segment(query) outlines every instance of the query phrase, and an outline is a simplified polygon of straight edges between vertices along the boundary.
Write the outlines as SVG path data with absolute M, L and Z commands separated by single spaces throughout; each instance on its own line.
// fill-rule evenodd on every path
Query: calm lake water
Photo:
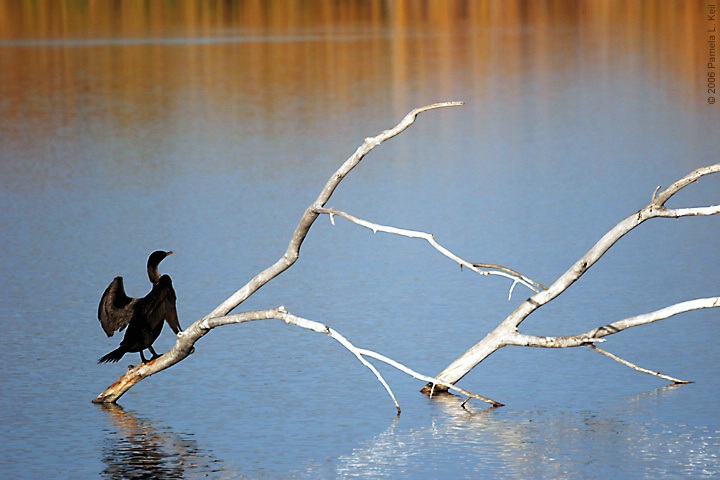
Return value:
M 456 397 L 429 398 L 419 393 L 423 383 L 378 364 L 404 409 L 400 417 L 378 381 L 331 338 L 273 321 L 222 327 L 202 339 L 189 359 L 140 383 L 110 409 L 90 402 L 139 357 L 131 353 L 115 366 L 94 363 L 120 341 L 106 338 L 96 319 L 98 299 L 113 276 L 123 275 L 129 295 L 142 296 L 149 290 L 144 268 L 148 253 L 158 248 L 176 252 L 161 267 L 174 278 L 181 324 L 187 328 L 282 254 L 300 217 L 336 168 L 367 138 L 395 125 L 411 108 L 439 101 L 464 100 L 466 106 L 424 113 L 408 131 L 375 149 L 339 187 L 329 205 L 372 221 L 433 232 L 439 242 L 471 261 L 505 264 L 548 285 L 618 221 L 647 204 L 657 185 L 667 185 L 696 168 L 720 161 L 720 108 L 707 102 L 708 2 L 382 2 L 110 2 L 0 1 L 0 289 L 4 295 L 0 307 L 0 476 L 4 478 L 615 478 L 717 478 L 720 474 L 720 327 L 718 311 L 694 312 L 610 337 L 604 348 L 635 363 L 696 382 L 674 389 L 661 380 L 632 371 L 589 350 L 503 349 L 464 378 L 459 385 L 507 404 L 496 410 Z M 246 310 L 284 305 L 292 313 L 330 325 L 360 347 L 376 350 L 428 375 L 436 374 L 501 321 L 529 293 L 518 287 L 508 302 L 509 281 L 464 273 L 421 241 L 370 232 L 337 218 L 334 226 L 323 218 L 312 229 L 297 264 L 242 305 Z M 649 221 L 626 237 L 570 291 L 523 323 L 523 332 L 548 335 L 571 334 L 688 299 L 717 295 L 720 282 L 720 217 Z M 720 178 L 707 178 L 678 195 L 674 207 L 719 203 Z M 154 345 L 162 353 L 173 345 L 168 328 Z

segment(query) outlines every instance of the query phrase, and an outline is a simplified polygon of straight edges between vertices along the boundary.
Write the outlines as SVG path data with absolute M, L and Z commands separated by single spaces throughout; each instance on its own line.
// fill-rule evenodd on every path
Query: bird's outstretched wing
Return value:
M 144 318 L 148 318 L 148 325 L 151 330 L 158 328 L 162 328 L 163 321 L 166 321 L 176 334 L 181 331 L 176 308 L 176 294 L 173 287 L 171 278 L 167 275 L 163 275 L 153 287 L 151 292 L 141 300 L 137 307 L 143 311 Z
M 163 294 L 164 314 L 164 318 L 175 334 L 179 333 L 182 330 L 180 325 L 176 308 L 176 294 L 172 284 L 171 278 L 167 275 L 163 275 L 158 283 L 158 285 L 162 287 Z
M 182 330 L 180 325 L 176 308 L 176 295 L 174 290 L 171 285 L 168 294 L 165 300 L 166 304 L 166 314 L 165 319 L 168 324 L 176 335 Z
M 101 299 L 98 309 L 98 318 L 104 331 L 108 337 L 113 336 L 114 332 L 123 330 L 129 323 L 133 315 L 133 305 L 137 303 L 138 299 L 127 296 L 124 289 L 123 277 L 117 276 L 110 284 L 105 291 Z

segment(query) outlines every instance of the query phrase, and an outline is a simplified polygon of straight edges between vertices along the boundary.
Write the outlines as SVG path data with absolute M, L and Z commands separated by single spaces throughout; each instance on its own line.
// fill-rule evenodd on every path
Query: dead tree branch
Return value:
M 429 377 L 414 371 L 395 361 L 375 352 L 364 349 L 358 349 L 359 354 L 373 358 L 388 364 L 401 371 L 417 379 L 428 382 L 435 385 L 439 385 L 446 388 L 444 389 L 455 391 L 467 397 L 467 399 L 474 398 L 489 404 L 495 407 L 505 406 L 504 405 L 491 399 L 473 393 L 453 385 L 441 383 L 435 378 Z
M 444 382 L 454 384 L 462 378 L 486 358 L 499 349 L 508 345 L 518 345 L 551 348 L 590 345 L 601 337 L 613 334 L 631 327 L 656 321 L 687 310 L 682 309 L 710 308 L 719 306 L 715 298 L 698 300 L 676 305 L 654 312 L 611 324 L 590 333 L 573 337 L 532 337 L 519 334 L 518 327 L 530 314 L 555 299 L 573 284 L 625 235 L 644 222 L 653 218 L 672 218 L 713 215 L 720 213 L 720 205 L 700 207 L 669 209 L 665 207 L 666 202 L 685 187 L 708 175 L 720 172 L 720 163 L 697 169 L 675 182 L 659 194 L 655 190 L 650 204 L 621 221 L 601 238 L 595 245 L 552 284 L 547 289 L 537 293 L 520 304 L 501 324 L 442 371 L 437 377 Z M 428 393 L 436 387 L 427 384 L 422 391 Z M 697 306 L 705 302 L 704 306 Z
M 462 102 L 445 102 L 414 109 L 394 127 L 368 139 L 334 172 L 316 199 L 304 212 L 283 255 L 273 264 L 259 273 L 211 312 L 178 334 L 175 346 L 164 355 L 130 369 L 93 401 L 97 403 L 114 403 L 126 392 L 143 379 L 177 364 L 193 352 L 195 343 L 212 330 L 221 326 L 260 320 L 276 319 L 332 337 L 347 349 L 373 373 L 389 394 L 399 413 L 400 407 L 392 391 L 380 373 L 366 358 L 375 358 L 427 383 L 423 391 L 430 393 L 454 390 L 470 398 L 475 398 L 495 406 L 503 404 L 454 386 L 460 379 L 496 350 L 508 345 L 553 348 L 585 346 L 639 371 L 652 374 L 676 383 L 687 382 L 639 367 L 596 347 L 594 343 L 603 342 L 605 337 L 633 327 L 650 323 L 693 309 L 720 307 L 720 297 L 693 300 L 615 322 L 579 335 L 563 337 L 548 337 L 519 334 L 518 327 L 528 316 L 563 293 L 603 256 L 620 238 L 650 218 L 677 218 L 687 216 L 715 215 L 720 213 L 720 205 L 700 207 L 669 209 L 665 205 L 674 195 L 700 178 L 720 171 L 720 163 L 695 170 L 658 194 L 659 188 L 653 192 L 651 204 L 620 222 L 603 236 L 590 250 L 551 285 L 547 287 L 509 268 L 493 264 L 469 262 L 438 243 L 432 234 L 373 223 L 335 209 L 325 207 L 338 185 L 372 149 L 408 128 L 420 113 L 439 108 L 462 105 Z M 233 310 L 266 284 L 292 266 L 299 258 L 301 246 L 314 222 L 321 214 L 328 214 L 331 220 L 338 216 L 369 229 L 407 237 L 424 239 L 435 249 L 456 263 L 481 275 L 498 275 L 512 280 L 510 295 L 517 284 L 522 284 L 536 293 L 517 307 L 502 323 L 435 377 L 423 375 L 381 354 L 357 347 L 338 332 L 326 325 L 291 314 L 282 307 L 231 314 Z
M 451 385 L 442 384 L 436 379 L 418 373 L 396 361 L 370 350 L 358 348 L 337 331 L 328 326 L 315 321 L 293 315 L 282 306 L 277 308 L 259 311 L 246 312 L 208 319 L 204 324 L 191 331 L 186 331 L 179 335 L 178 342 L 185 346 L 177 353 L 175 348 L 167 353 L 147 363 L 130 368 L 122 378 L 107 389 L 95 399 L 93 403 L 113 403 L 132 386 L 144 378 L 153 374 L 153 368 L 169 368 L 163 365 L 162 360 L 171 361 L 173 357 L 183 354 L 189 344 L 193 344 L 212 329 L 225 325 L 244 323 L 252 321 L 274 319 L 281 320 L 289 325 L 293 325 L 319 333 L 328 335 L 339 343 L 349 351 L 376 376 L 387 392 L 400 414 L 401 408 L 391 389 L 381 374 L 365 357 L 375 358 L 388 364 L 407 374 L 423 381 L 437 383 L 448 389 L 454 390 L 469 397 L 475 398 L 495 406 L 503 405 L 490 399 Z
M 692 300 L 679 303 L 651 312 L 631 317 L 597 328 L 586 333 L 584 335 L 594 338 L 600 338 L 617 333 L 629 328 L 637 326 L 651 323 L 668 318 L 678 314 L 700 309 L 720 307 L 720 297 L 711 297 Z
M 284 255 L 274 264 L 258 274 L 239 290 L 222 303 L 205 318 L 212 318 L 226 315 L 269 281 L 282 273 L 295 263 L 299 256 L 301 246 L 311 227 L 319 215 L 317 209 L 322 208 L 330 198 L 339 184 L 366 155 L 377 146 L 402 132 L 412 125 L 419 114 L 430 110 L 444 107 L 461 106 L 464 102 L 442 102 L 414 109 L 403 118 L 400 123 L 374 137 L 368 137 L 352 156 L 347 159 L 328 181 L 315 201 L 307 208 L 293 234 L 290 242 Z
M 589 348 L 618 362 L 634 370 L 664 379 L 675 384 L 687 384 L 692 382 L 690 381 L 679 379 L 654 371 L 640 367 L 609 352 L 603 350 L 594 345 L 589 345 Z
M 400 407 L 393 393 L 379 372 L 365 359 L 364 355 L 376 357 L 406 372 L 413 371 L 402 365 L 374 352 L 363 350 L 363 354 L 340 334 L 331 328 L 316 322 L 292 315 L 283 308 L 246 312 L 230 315 L 229 313 L 260 288 L 292 266 L 299 257 L 301 245 L 325 204 L 342 180 L 372 149 L 408 128 L 420 113 L 439 108 L 462 105 L 462 102 L 444 102 L 414 109 L 403 118 L 400 123 L 374 137 L 368 137 L 352 156 L 346 160 L 328 181 L 315 201 L 307 208 L 293 234 L 285 254 L 272 265 L 258 274 L 210 313 L 178 334 L 175 346 L 165 354 L 151 361 L 131 368 L 113 384 L 92 401 L 96 403 L 114 403 L 126 392 L 143 379 L 177 364 L 193 352 L 194 344 L 213 329 L 224 325 L 276 318 L 317 332 L 328 334 L 348 349 L 367 367 L 375 374 L 393 400 L 398 411 Z M 455 388 L 430 377 L 420 375 L 413 372 L 413 376 L 428 381 L 433 381 L 447 388 Z M 460 389 L 456 389 L 467 395 L 495 405 L 499 403 Z
M 332 208 L 317 208 L 316 212 L 322 214 L 327 214 L 334 226 L 334 217 L 338 216 L 358 225 L 370 229 L 373 233 L 382 232 L 412 238 L 417 238 L 426 240 L 432 247 L 448 258 L 457 263 L 461 266 L 481 275 L 498 275 L 513 280 L 513 286 L 519 283 L 536 292 L 546 288 L 541 284 L 518 272 L 508 268 L 499 265 L 472 263 L 458 256 L 435 240 L 435 236 L 429 233 L 383 225 L 371 222 L 342 211 Z

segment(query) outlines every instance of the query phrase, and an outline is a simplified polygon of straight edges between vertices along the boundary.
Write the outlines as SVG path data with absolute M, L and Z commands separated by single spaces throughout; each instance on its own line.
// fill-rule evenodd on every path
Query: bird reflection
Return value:
M 101 474 L 104 478 L 142 479 L 191 478 L 199 477 L 226 478 L 231 476 L 211 454 L 201 451 L 196 442 L 179 435 L 166 428 L 158 428 L 151 422 L 137 417 L 115 404 L 101 404 L 100 407 L 107 412 L 115 427 L 115 431 L 110 431 L 103 447 L 103 461 L 106 465 Z

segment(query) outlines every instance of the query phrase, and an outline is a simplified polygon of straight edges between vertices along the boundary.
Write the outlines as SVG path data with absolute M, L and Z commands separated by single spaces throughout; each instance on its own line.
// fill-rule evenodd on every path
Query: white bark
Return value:
M 495 275 L 504 277 L 513 280 L 509 295 L 509 299 L 515 285 L 519 283 L 536 292 L 547 288 L 543 285 L 516 271 L 500 265 L 472 263 L 460 257 L 449 250 L 436 241 L 434 235 L 429 233 L 383 225 L 371 222 L 342 211 L 332 208 L 316 208 L 317 213 L 329 215 L 331 221 L 334 226 L 334 217 L 339 216 L 351 222 L 369 229 L 374 233 L 381 232 L 403 236 L 410 238 L 418 238 L 427 241 L 431 246 L 442 254 L 460 265 L 461 268 L 465 267 L 476 273 L 483 275 Z
M 601 349 L 594 345 L 588 345 L 591 349 L 637 371 L 661 378 L 665 380 L 669 381 L 675 384 L 685 384 L 692 383 L 691 381 L 683 380 L 679 379 L 654 371 L 640 367 L 634 364 L 615 355 Z
M 411 111 L 394 127 L 385 131 L 374 137 L 366 138 L 363 144 L 341 166 L 330 178 L 315 201 L 307 208 L 294 232 L 284 255 L 272 265 L 259 273 L 245 285 L 217 307 L 209 314 L 191 325 L 178 335 L 176 345 L 167 353 L 151 361 L 131 368 L 119 379 L 93 400 L 96 403 L 114 403 L 127 391 L 144 378 L 164 370 L 181 361 L 193 352 L 193 345 L 211 330 L 224 325 L 275 318 L 321 333 L 328 334 L 339 342 L 356 356 L 358 360 L 373 372 L 389 394 L 399 413 L 400 407 L 390 388 L 380 374 L 347 339 L 333 329 L 313 321 L 290 315 L 284 308 L 280 308 L 229 315 L 229 313 L 260 288 L 292 266 L 299 257 L 301 246 L 309 230 L 320 214 L 319 210 L 323 208 L 339 184 L 345 177 L 371 150 L 385 141 L 397 135 L 412 125 L 419 114 L 434 109 L 452 106 L 460 106 L 463 102 L 444 102 L 421 107 Z M 500 404 L 484 397 L 466 392 L 469 395 L 498 405 Z M 382 357 L 405 370 L 410 370 L 396 362 Z M 435 381 L 432 377 L 424 376 L 423 380 L 431 379 Z
M 423 390 L 428 393 L 452 390 L 495 406 L 502 406 L 498 402 L 456 387 L 455 383 L 496 350 L 505 346 L 526 346 L 548 348 L 587 346 L 634 369 L 655 375 L 675 383 L 687 382 L 639 367 L 596 347 L 594 343 L 604 341 L 604 337 L 638 326 L 661 320 L 690 310 L 720 307 L 720 297 L 693 300 L 615 322 L 578 335 L 563 337 L 532 336 L 520 334 L 517 328 L 529 315 L 564 292 L 604 255 L 620 238 L 645 221 L 652 218 L 676 218 L 684 216 L 714 215 L 720 213 L 720 205 L 688 208 L 668 209 L 664 204 L 683 188 L 704 176 L 720 171 L 720 163 L 695 170 L 658 194 L 659 188 L 652 194 L 652 203 L 621 221 L 598 241 L 590 250 L 551 285 L 547 287 L 507 267 L 485 263 L 472 263 L 460 257 L 437 242 L 432 234 L 373 223 L 325 206 L 339 184 L 372 149 L 408 128 L 420 113 L 437 108 L 462 105 L 462 102 L 445 102 L 418 108 L 409 113 L 394 127 L 364 141 L 351 157 L 346 160 L 330 178 L 315 201 L 305 210 L 284 254 L 273 264 L 259 273 L 211 312 L 178 334 L 175 346 L 167 353 L 149 362 L 133 367 L 93 401 L 97 403 L 114 403 L 127 391 L 144 378 L 164 370 L 181 361 L 193 352 L 194 344 L 213 329 L 222 326 L 260 320 L 276 319 L 332 337 L 347 349 L 373 373 L 386 390 L 400 413 L 400 407 L 392 391 L 380 373 L 366 358 L 375 358 L 429 384 Z M 427 241 L 433 248 L 454 262 L 481 275 L 496 275 L 511 279 L 510 296 L 517 283 L 537 292 L 523 303 L 482 340 L 452 363 L 436 377 L 421 374 L 381 354 L 357 347 L 338 332 L 326 325 L 293 315 L 281 307 L 271 309 L 229 314 L 260 288 L 292 266 L 299 257 L 302 244 L 314 222 L 321 214 L 327 214 L 333 222 L 336 215 L 369 229 Z
M 616 333 L 630 327 L 640 325 L 661 319 L 649 320 L 654 316 L 673 315 L 688 306 L 688 302 L 668 307 L 660 311 L 619 322 L 624 327 L 614 331 L 606 326 L 601 335 L 599 331 L 590 335 L 567 337 L 562 341 L 545 337 L 528 337 L 518 333 L 519 326 L 531 314 L 563 293 L 603 256 L 616 243 L 625 235 L 647 220 L 654 218 L 677 218 L 687 216 L 715 215 L 720 213 L 720 205 L 701 207 L 671 209 L 665 208 L 665 203 L 683 188 L 691 184 L 704 176 L 720 172 L 720 163 L 697 169 L 674 183 L 658 195 L 656 190 L 649 205 L 621 221 L 601 238 L 595 245 L 552 284 L 546 289 L 534 295 L 519 305 L 500 325 L 443 370 L 437 377 L 444 382 L 454 384 L 495 351 L 507 345 L 517 345 L 552 348 L 587 345 L 595 341 L 589 337 L 598 338 Z M 704 300 L 708 305 L 696 308 L 710 308 L 719 306 L 715 298 Z M 428 392 L 431 387 L 427 386 L 422 390 Z
M 234 309 L 261 287 L 293 265 L 299 257 L 301 246 L 309 230 L 320 214 L 316 212 L 325 205 L 339 184 L 352 169 L 373 149 L 385 141 L 397 135 L 412 125 L 419 114 L 429 110 L 445 107 L 463 105 L 463 102 L 443 102 L 421 107 L 413 110 L 405 116 L 399 124 L 374 137 L 368 137 L 352 156 L 347 159 L 328 181 L 315 201 L 307 208 L 293 234 L 290 242 L 284 255 L 274 264 L 258 274 L 239 290 L 213 310 L 206 318 L 213 318 L 225 315 Z

